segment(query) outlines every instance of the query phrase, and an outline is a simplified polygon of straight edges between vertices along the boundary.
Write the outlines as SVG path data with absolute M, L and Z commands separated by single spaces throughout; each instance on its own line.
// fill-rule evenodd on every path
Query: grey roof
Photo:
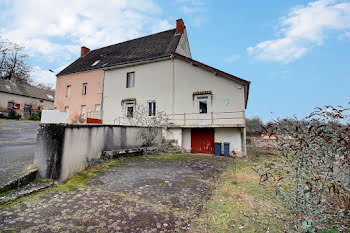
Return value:
M 85 55 L 79 58 L 59 73 L 57 75 L 62 75 L 90 70 L 99 69 L 116 65 L 131 63 L 144 60 L 149 60 L 157 58 L 169 56 L 175 51 L 181 36 L 181 34 L 175 34 L 176 28 L 171 30 L 165 31 L 147 36 L 127 41 L 113 45 L 90 51 Z
M 39 88 L 29 85 L 18 83 L 16 83 L 10 80 L 0 78 L 0 92 L 10 93 L 11 94 L 29 97 L 50 101 L 54 102 L 54 97 L 55 93 L 54 91 L 50 91 Z

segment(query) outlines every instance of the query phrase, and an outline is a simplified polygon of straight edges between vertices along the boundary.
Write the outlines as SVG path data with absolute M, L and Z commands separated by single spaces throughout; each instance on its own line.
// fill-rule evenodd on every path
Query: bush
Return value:
M 15 110 L 10 110 L 8 114 L 8 118 L 13 119 L 16 117 L 16 113 Z
M 34 114 L 33 112 L 30 116 L 29 120 L 40 121 L 41 119 L 41 111 L 40 110 L 36 110 Z
M 294 119 L 289 119 L 277 120 L 267 125 L 266 129 L 266 133 L 276 136 L 278 140 L 278 149 L 285 158 L 285 163 L 282 165 L 277 165 L 273 163 L 267 164 L 261 168 L 259 173 L 261 177 L 262 182 L 271 181 L 276 187 L 277 193 L 281 195 L 285 205 L 291 212 L 293 217 L 293 222 L 297 231 L 312 232 L 316 232 L 328 229 L 331 224 L 340 230 L 345 230 L 346 226 L 345 222 L 347 217 L 349 217 L 350 203 L 350 127 L 347 112 L 350 110 L 341 107 L 335 108 L 331 106 L 325 106 L 324 108 L 320 108 L 301 121 Z

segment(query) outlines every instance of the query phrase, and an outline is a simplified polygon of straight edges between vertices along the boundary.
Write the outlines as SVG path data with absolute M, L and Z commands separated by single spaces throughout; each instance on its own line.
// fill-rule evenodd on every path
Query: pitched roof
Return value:
M 0 92 L 10 93 L 11 94 L 24 96 L 39 99 L 50 101 L 54 102 L 54 98 L 55 92 L 46 90 L 32 86 L 24 84 L 18 83 L 16 83 L 10 80 L 0 78 Z
M 85 55 L 79 58 L 59 73 L 56 76 L 63 75 L 79 72 L 104 68 L 117 65 L 164 57 L 170 56 L 173 51 L 174 53 L 180 40 L 181 34 L 175 34 L 176 29 L 171 30 L 165 31 L 147 36 L 127 41 L 113 45 L 90 51 Z

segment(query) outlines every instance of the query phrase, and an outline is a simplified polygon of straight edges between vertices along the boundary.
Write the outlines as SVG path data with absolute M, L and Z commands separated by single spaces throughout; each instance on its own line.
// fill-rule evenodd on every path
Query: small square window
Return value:
M 86 95 L 87 93 L 87 83 L 83 83 L 83 86 L 82 95 Z
M 156 114 L 156 102 L 154 101 L 150 101 L 149 103 L 148 101 L 149 115 L 150 116 L 155 116 Z
M 135 72 L 131 72 L 127 73 L 127 81 L 126 86 L 127 88 L 131 88 L 135 86 Z

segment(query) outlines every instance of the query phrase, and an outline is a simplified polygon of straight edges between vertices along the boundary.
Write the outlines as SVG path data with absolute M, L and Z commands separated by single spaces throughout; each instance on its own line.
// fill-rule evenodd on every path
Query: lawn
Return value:
M 193 220 L 191 228 L 189 232 L 285 232 L 283 231 L 291 232 L 289 224 L 288 226 L 287 211 L 283 206 L 273 188 L 259 185 L 259 177 L 253 168 L 257 165 L 261 165 L 267 162 L 280 157 L 272 154 L 265 150 L 263 153 L 247 153 L 252 155 L 242 158 L 235 158 L 236 163 L 229 166 L 222 176 L 217 187 L 213 192 L 211 198 L 206 203 L 199 217 Z

